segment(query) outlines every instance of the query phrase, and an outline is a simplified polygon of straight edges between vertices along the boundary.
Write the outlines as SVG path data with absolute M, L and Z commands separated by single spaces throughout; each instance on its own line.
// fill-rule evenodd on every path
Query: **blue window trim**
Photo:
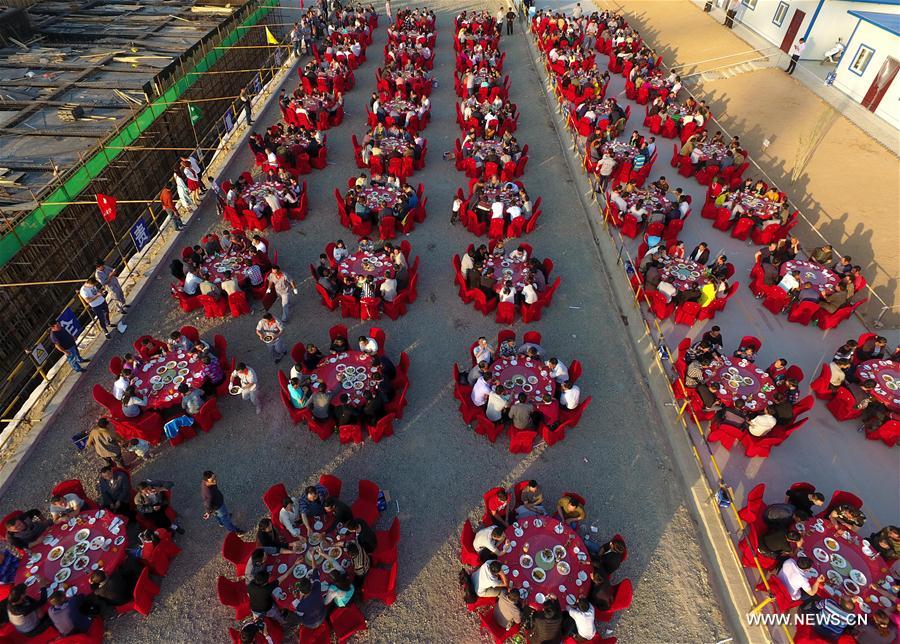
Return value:
M 741 0 L 741 4 L 751 11 L 755 11 L 756 5 L 758 1 L 759 0 L 752 0 L 753 4 L 751 6 L 751 0 Z
M 772 20 L 772 24 L 781 27 L 788 12 L 790 6 L 788 2 L 780 1 L 773 16 Z M 784 13 L 781 18 L 781 21 L 776 21 L 779 11 L 783 6 L 784 8 Z
M 864 43 L 860 43 L 856 53 L 851 60 L 851 62 L 848 66 L 848 70 L 858 76 L 862 77 L 874 56 L 876 49 Z M 852 66 L 852 62 L 856 60 L 860 53 L 863 47 L 872 52 L 872 54 L 866 62 L 861 71 L 855 70 Z

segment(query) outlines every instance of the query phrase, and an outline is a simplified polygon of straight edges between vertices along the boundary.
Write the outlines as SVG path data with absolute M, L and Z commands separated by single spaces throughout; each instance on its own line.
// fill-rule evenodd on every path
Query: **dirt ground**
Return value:
M 430 147 L 426 168 L 411 179 L 425 183 L 429 218 L 409 236 L 413 254 L 421 257 L 419 297 L 405 317 L 377 323 L 387 332 L 387 353 L 395 358 L 404 350 L 411 357 L 409 404 L 391 439 L 345 447 L 333 439 L 323 442 L 302 427 L 292 426 L 277 397 L 275 365 L 253 333 L 257 315 L 214 322 L 181 313 L 171 298 L 165 268 L 136 303 L 127 334 L 107 344 L 74 389 L 65 410 L 47 430 L 0 503 L 0 515 L 16 508 L 44 507 L 54 482 L 78 476 L 92 491 L 100 463 L 92 453 L 74 455 L 69 436 L 88 427 L 99 411 L 89 396 L 94 382 L 112 386 L 106 363 L 144 332 L 161 336 L 183 324 L 196 324 L 205 338 L 221 332 L 229 341 L 229 354 L 254 366 L 260 377 L 264 411 L 256 417 L 251 405 L 230 397 L 220 403 L 225 417 L 212 431 L 175 448 L 166 447 L 132 476 L 175 481 L 174 504 L 188 533 L 178 540 L 184 549 L 165 580 L 151 615 L 146 620 L 132 615 L 110 623 L 111 638 L 117 642 L 223 642 L 234 615 L 215 600 L 215 577 L 234 572 L 220 555 L 224 531 L 203 519 L 198 484 L 203 469 L 215 470 L 237 525 L 251 528 L 265 511 L 260 495 L 279 480 L 295 493 L 327 471 L 343 478 L 346 500 L 353 501 L 358 479 L 374 479 L 399 503 L 401 530 L 398 601 L 388 609 L 372 601 L 365 606 L 370 628 L 360 642 L 482 642 L 477 618 L 465 610 L 457 586 L 459 530 L 463 519 L 481 516 L 482 494 L 493 486 L 535 477 L 553 502 L 565 490 L 576 490 L 588 498 L 588 518 L 605 537 L 620 532 L 628 542 L 629 558 L 617 576 L 631 578 L 635 588 L 634 605 L 609 626 L 621 642 L 715 642 L 730 637 L 702 557 L 694 524 L 639 368 L 614 305 L 585 216 L 572 192 L 576 185 L 568 173 L 522 33 L 501 40 L 512 85 L 511 99 L 521 112 L 518 140 L 531 145 L 530 161 L 523 180 L 533 197 L 544 197 L 542 224 L 528 239 L 539 257 L 552 257 L 563 286 L 539 323 L 514 326 L 520 335 L 530 327 L 543 332 L 546 351 L 568 362 L 577 357 L 585 367 L 579 385 L 594 401 L 579 425 L 562 443 L 526 456 L 508 454 L 505 438 L 493 445 L 463 426 L 452 394 L 451 363 L 468 361 L 468 345 L 481 334 L 494 338 L 500 326 L 460 302 L 453 287 L 451 257 L 475 240 L 465 231 L 448 223 L 452 194 L 468 180 L 440 157 L 460 134 L 454 119 L 452 17 L 461 10 L 484 6 L 441 1 L 430 4 L 439 14 L 432 124 L 424 131 Z M 365 108 L 386 39 L 383 19 L 365 63 L 356 73 L 358 86 L 346 96 L 347 119 L 341 127 L 328 132 L 329 166 L 306 177 L 310 192 L 310 217 L 287 232 L 268 235 L 283 268 L 302 284 L 286 333 L 288 342 L 307 341 L 326 344 L 329 326 L 346 321 L 321 307 L 306 269 L 332 240 L 353 236 L 339 225 L 332 191 L 358 172 L 353 162 L 350 135 L 365 133 Z M 209 203 L 183 234 L 185 245 L 222 225 Z M 223 174 L 232 178 L 253 164 L 245 148 Z M 398 511 L 392 502 L 376 527 L 384 530 Z M 258 118 L 260 130 L 277 117 L 272 105 Z M 350 336 L 366 333 L 370 325 L 350 323 Z M 291 91 L 298 83 L 294 74 L 286 84 Z
M 898 303 L 900 264 L 900 171 L 898 158 L 796 80 L 774 67 L 699 85 L 700 94 L 727 132 L 738 135 L 751 156 L 810 221 L 802 221 L 794 231 L 807 249 L 824 243 L 810 224 L 839 250 L 863 267 L 864 274 L 881 299 L 889 306 Z M 749 45 L 713 20 L 689 0 L 617 0 L 597 2 L 600 7 L 619 7 L 670 66 L 678 66 L 749 50 Z M 883 305 L 874 298 L 858 310 L 871 322 L 878 315 Z M 896 309 L 885 317 L 885 324 L 894 328 L 900 321 L 900 310 Z M 761 143 L 768 139 L 771 145 L 764 150 Z M 751 169 L 746 176 L 756 176 Z M 708 62 L 707 69 L 717 64 Z

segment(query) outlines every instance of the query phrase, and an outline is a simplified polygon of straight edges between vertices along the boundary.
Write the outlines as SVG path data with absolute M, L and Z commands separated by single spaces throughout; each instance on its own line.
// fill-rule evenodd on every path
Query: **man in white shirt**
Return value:
M 505 575 L 502 571 L 502 566 L 498 560 L 492 560 L 486 562 L 476 571 L 471 576 L 473 589 L 478 597 L 497 597 L 507 585 L 507 579 Z
M 276 320 L 272 314 L 267 312 L 258 323 L 256 327 L 256 333 L 260 340 L 269 346 L 275 363 L 279 363 L 287 351 L 284 344 L 282 325 Z
M 78 294 L 84 303 L 88 306 L 91 313 L 97 321 L 104 333 L 106 338 L 110 339 L 109 326 L 109 310 L 105 299 L 101 293 L 97 279 L 91 276 L 80 288 Z
M 577 630 L 577 634 L 581 641 L 592 641 L 596 634 L 595 615 L 595 608 L 587 599 L 581 598 L 575 605 L 568 608 L 568 612 L 575 624 Z
M 282 324 L 286 324 L 289 320 L 291 293 L 292 291 L 296 292 L 297 288 L 295 281 L 278 267 L 278 265 L 273 265 L 270 273 L 267 279 L 269 286 L 266 293 L 270 294 L 275 293 L 280 298 L 282 306 Z
M 377 354 L 379 349 L 377 341 L 373 338 L 366 336 L 360 336 L 358 339 L 358 346 L 360 351 L 368 355 L 373 356 Z
M 499 201 L 494 201 L 491 205 L 492 219 L 502 219 L 504 215 L 504 204 Z
M 202 281 L 201 277 L 192 271 L 188 271 L 185 276 L 185 282 L 182 290 L 188 295 L 197 295 L 199 288 L 199 286 Z
M 462 273 L 463 277 L 465 277 L 468 271 L 474 268 L 474 259 L 471 254 L 467 251 L 463 256 L 461 260 L 460 272 Z
M 521 208 L 517 205 L 512 205 L 506 210 L 509 215 L 510 221 L 513 221 L 522 215 Z
M 475 406 L 482 407 L 487 404 L 489 397 L 492 392 L 490 383 L 486 381 L 484 376 L 482 375 L 477 380 L 472 390 L 471 399 Z
M 791 59 L 787 68 L 785 71 L 791 76 L 796 68 L 796 65 L 805 49 L 805 38 L 801 38 L 790 48 L 790 57 Z
M 577 408 L 580 401 L 580 388 L 568 381 L 566 381 L 561 386 L 560 401 L 561 406 L 570 410 Z
M 785 273 L 785 274 L 778 284 L 778 287 L 789 293 L 796 291 L 800 286 L 799 280 L 800 272 L 796 270 Z
M 829 384 L 832 389 L 836 389 L 844 384 L 846 378 L 846 374 L 851 365 L 851 361 L 844 359 L 837 359 L 829 363 L 830 377 Z
M 568 370 L 566 365 L 554 357 L 549 359 L 546 364 L 550 372 L 550 377 L 554 378 L 557 383 L 563 383 L 568 380 Z
M 499 555 L 503 552 L 506 540 L 504 529 L 500 526 L 492 526 L 494 525 L 480 529 L 475 535 L 473 541 L 473 548 L 481 554 L 484 552 L 489 554 L 486 558 Z
M 489 393 L 487 401 L 487 406 L 485 412 L 486 417 L 493 422 L 499 422 L 502 418 L 503 412 L 507 407 L 509 403 L 508 398 L 504 395 L 505 390 L 501 385 L 497 385 L 496 390 Z
M 498 294 L 499 302 L 504 303 L 515 303 L 515 298 L 516 294 L 514 290 L 506 283 Z
M 766 411 L 754 417 L 749 421 L 747 429 L 750 434 L 756 437 L 761 437 L 765 435 L 775 427 L 777 420 L 767 409 Z
M 237 382 L 241 395 L 244 400 L 250 400 L 254 404 L 257 416 L 261 413 L 261 404 L 259 399 L 257 383 L 258 383 L 257 375 L 253 369 L 248 367 L 245 363 L 242 362 L 237 364 L 235 369 L 230 376 L 229 380 L 233 383 Z
M 113 394 L 116 399 L 121 401 L 126 391 L 131 384 L 131 380 L 132 372 L 128 369 L 123 369 L 118 378 L 114 383 L 112 391 Z
M 393 277 L 391 272 L 385 279 L 379 287 L 382 299 L 387 302 L 392 302 L 396 299 L 397 293 L 397 281 Z
M 530 305 L 535 303 L 538 301 L 539 297 L 535 287 L 532 281 L 528 281 L 522 289 L 522 293 L 523 299 L 525 304 Z
M 279 520 L 285 529 L 294 537 L 299 537 L 303 535 L 297 525 L 299 519 L 299 515 L 296 509 L 296 504 L 293 498 L 287 496 L 279 513 Z
M 791 558 L 785 560 L 777 577 L 783 584 L 793 600 L 805 599 L 804 595 L 808 597 L 815 596 L 825 579 L 822 575 L 815 577 L 811 561 L 805 557 L 798 557 L 797 559 Z M 814 574 L 809 575 L 810 571 Z

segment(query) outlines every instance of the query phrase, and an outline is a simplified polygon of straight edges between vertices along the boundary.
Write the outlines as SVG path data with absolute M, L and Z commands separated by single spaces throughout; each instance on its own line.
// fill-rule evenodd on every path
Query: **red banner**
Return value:
M 97 193 L 96 199 L 102 215 L 107 222 L 111 222 L 115 220 L 116 216 L 116 199 L 110 196 Z

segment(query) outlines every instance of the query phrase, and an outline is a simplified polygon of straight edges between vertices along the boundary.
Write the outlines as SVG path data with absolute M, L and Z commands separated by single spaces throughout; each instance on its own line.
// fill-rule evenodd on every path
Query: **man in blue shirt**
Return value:
M 79 633 L 85 633 L 89 630 L 91 623 L 91 618 L 82 611 L 82 606 L 85 597 L 77 594 L 69 599 L 63 591 L 57 590 L 49 598 L 50 607 L 47 614 L 58 632 L 63 636 Z
M 318 571 L 314 571 L 313 576 L 313 581 L 307 578 L 301 578 L 294 587 L 299 591 L 299 599 L 295 606 L 295 611 L 302 627 L 314 629 L 323 623 L 326 615 L 325 605 Z
M 308 531 L 315 531 L 312 526 L 311 519 L 324 515 L 324 502 L 328 495 L 327 489 L 321 485 L 307 487 L 303 495 L 299 500 L 299 510 L 301 518 Z
M 82 357 L 78 351 L 77 342 L 69 332 L 65 330 L 59 322 L 55 321 L 50 328 L 49 338 L 54 347 L 66 356 L 67 361 L 75 372 L 80 373 L 86 371 L 81 366 L 82 363 L 91 361 Z

